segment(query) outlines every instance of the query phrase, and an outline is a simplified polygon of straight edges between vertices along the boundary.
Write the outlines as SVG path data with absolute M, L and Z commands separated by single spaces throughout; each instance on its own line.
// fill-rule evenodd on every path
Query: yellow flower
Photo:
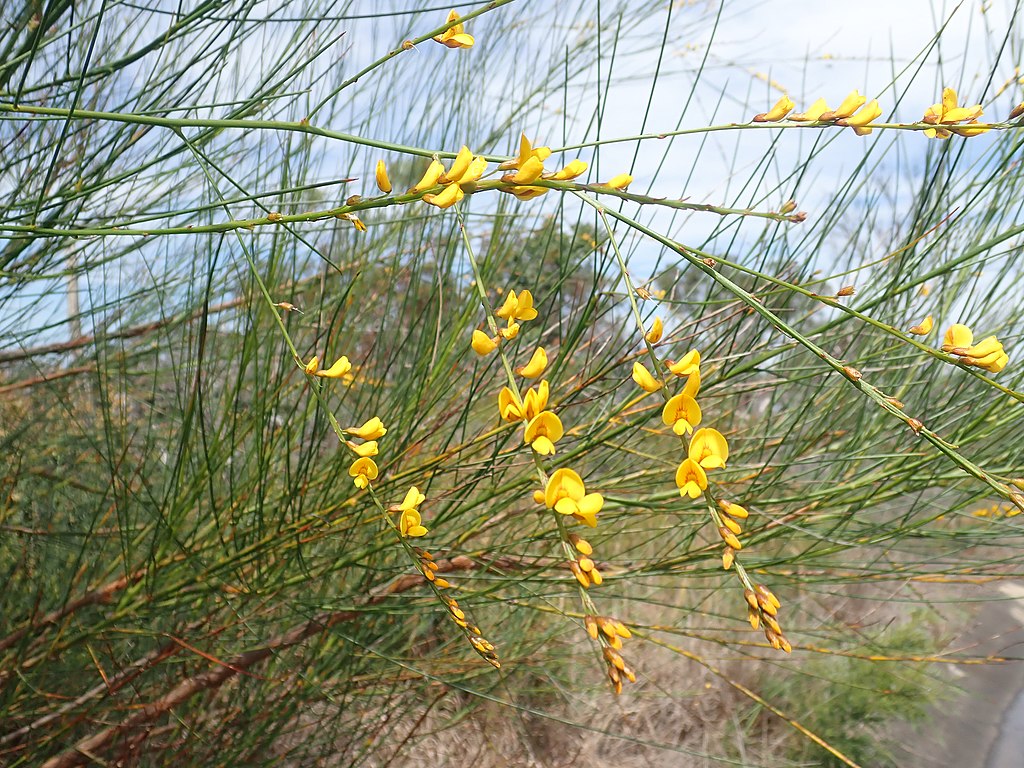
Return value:
M 858 90 L 854 90 L 845 98 L 838 108 L 830 114 L 826 113 L 823 115 L 824 119 L 843 119 L 851 117 L 866 101 L 866 97 L 862 96 Z
M 701 382 L 701 377 L 699 369 L 688 376 L 686 383 L 683 390 L 682 394 L 687 395 L 692 398 L 696 398 L 700 388 Z
M 461 22 L 454 25 L 441 34 L 433 37 L 433 40 L 450 48 L 471 48 L 475 42 L 472 36 L 464 32 L 464 26 Z M 457 21 L 460 17 L 455 10 L 451 10 L 448 15 L 447 22 Z
M 652 393 L 659 390 L 662 386 L 662 382 L 656 380 L 641 362 L 634 362 L 632 370 L 632 378 L 644 391 Z
M 352 366 L 347 356 L 342 356 L 336 360 L 332 366 L 327 369 L 316 371 L 315 375 L 326 378 L 341 378 L 351 370 Z
M 933 327 L 933 315 L 928 315 L 923 322 L 910 328 L 908 332 L 911 334 L 925 336 L 929 334 Z
M 304 368 L 304 372 L 311 375 L 316 373 L 319 368 L 319 356 L 314 356 L 309 362 L 305 364 Z
M 961 107 L 957 105 L 958 98 L 955 90 L 951 88 L 944 88 L 941 103 L 931 105 L 925 112 L 922 122 L 943 125 L 951 125 L 966 120 L 976 123 L 983 112 L 982 106 L 978 104 L 970 107 Z M 974 129 L 957 127 L 953 128 L 938 127 L 925 129 L 924 133 L 928 138 L 948 139 L 953 132 L 966 136 L 976 135 L 985 132 L 987 128 Z
M 523 201 L 527 201 L 546 194 L 549 190 L 543 187 L 515 187 L 501 190 L 509 193 Z
M 548 358 L 544 347 L 538 347 L 534 352 L 530 360 L 526 365 L 516 368 L 515 372 L 523 377 L 533 379 L 543 374 L 548 364 Z
M 398 507 L 398 509 L 404 511 L 417 508 L 424 502 L 426 498 L 424 494 L 418 490 L 417 486 L 412 486 L 407 493 L 403 501 Z
M 473 159 L 473 154 L 467 145 L 463 145 L 454 159 L 450 168 L 438 178 L 438 183 L 447 184 L 459 181 L 468 169 Z
M 366 457 L 360 457 L 349 467 L 349 474 L 354 480 L 354 484 L 361 489 L 365 489 L 370 483 L 378 477 L 378 468 L 372 458 Z
M 747 519 L 749 515 L 748 511 L 743 507 L 737 504 L 719 500 L 719 506 L 722 512 L 734 518 L 741 519 Z
M 524 417 L 528 420 L 532 419 L 546 409 L 549 397 L 549 385 L 546 380 L 542 380 L 536 388 L 531 387 L 528 391 L 524 399 Z
M 768 112 L 759 114 L 754 116 L 753 122 L 774 122 L 779 121 L 785 118 L 787 114 L 793 110 L 795 106 L 794 102 L 785 94 Z
M 681 496 L 688 496 L 692 499 L 697 499 L 708 486 L 706 472 L 697 462 L 690 458 L 685 458 L 676 470 L 675 481 Z
M 495 311 L 496 315 L 511 322 L 513 320 L 520 320 L 525 321 L 535 319 L 538 313 L 534 307 L 532 293 L 528 290 L 523 290 L 516 296 L 515 291 L 511 290 L 500 308 Z
M 473 350 L 480 356 L 485 356 L 491 352 L 496 348 L 497 344 L 495 340 L 482 331 L 478 329 L 473 331 L 471 345 Z
M 520 169 L 529 159 L 534 158 L 543 163 L 551 154 L 550 148 L 545 146 L 534 148 L 529 140 L 523 132 L 520 141 L 519 153 L 517 157 L 511 160 L 503 162 L 498 166 L 500 170 Z
M 392 186 L 388 176 L 384 160 L 378 160 L 375 172 L 376 183 L 378 187 L 383 193 L 387 194 L 392 191 Z
M 545 410 L 529 421 L 524 433 L 524 442 L 530 444 L 533 450 L 541 455 L 551 455 L 555 453 L 555 444 L 564 434 L 563 426 L 558 416 L 551 411 Z
M 676 435 L 690 434 L 700 422 L 702 417 L 701 410 L 695 399 L 687 394 L 676 394 L 664 406 L 662 414 L 663 423 L 672 427 Z
M 630 174 L 623 173 L 615 176 L 605 183 L 598 185 L 600 186 L 618 190 L 624 190 L 632 183 L 633 178 Z
M 423 202 L 433 205 L 442 209 L 446 209 L 457 203 L 463 199 L 464 193 L 458 183 L 451 183 L 443 189 L 441 193 L 436 194 L 424 194 L 422 198 Z
M 729 450 L 727 442 L 723 435 L 717 430 L 709 428 L 703 428 L 694 432 L 689 446 L 688 457 L 705 469 L 724 468 L 729 455 Z
M 543 178 L 557 181 L 570 180 L 574 179 L 585 173 L 588 167 L 587 163 L 578 159 L 574 159 L 567 165 L 560 170 L 554 173 L 544 174 Z
M 812 122 L 817 121 L 826 113 L 830 111 L 824 98 L 819 98 L 803 113 L 798 113 L 790 114 L 788 119 L 792 121 L 803 122 Z
M 361 444 L 357 444 L 351 441 L 345 441 L 347 446 L 360 457 L 368 458 L 378 454 L 378 443 L 374 440 Z
M 857 135 L 861 136 L 870 134 L 873 129 L 865 127 L 882 115 L 882 111 L 877 101 L 873 99 L 865 105 L 862 109 L 852 116 L 844 119 L 838 120 L 837 124 L 851 127 Z
M 691 350 L 682 358 L 677 362 L 669 364 L 668 369 L 678 377 L 689 376 L 695 373 L 699 373 L 701 359 L 699 351 L 695 350 Z
M 399 529 L 402 536 L 411 537 L 423 537 L 428 531 L 421 523 L 421 515 L 417 509 L 411 508 L 402 511 L 399 520 Z
M 499 415 L 503 420 L 511 423 L 522 420 L 524 417 L 523 407 L 517 403 L 515 394 L 509 387 L 505 386 L 500 390 L 498 398 Z
M 572 469 L 563 468 L 555 471 L 550 477 L 545 490 L 545 505 L 564 515 L 570 515 L 591 527 L 596 527 L 596 516 L 603 506 L 603 497 L 598 493 L 587 494 L 582 478 Z
M 957 353 L 961 354 L 960 362 L 966 364 L 982 368 L 994 373 L 1001 371 L 1008 362 L 1008 356 L 1005 352 L 1002 345 L 995 336 L 988 336 L 979 343 Z
M 521 185 L 529 184 L 539 179 L 544 171 L 544 166 L 542 161 L 535 156 L 531 156 L 517 169 L 515 173 L 509 173 L 502 177 L 502 181 L 509 183 Z
M 510 340 L 514 338 L 518 335 L 521 326 L 517 323 L 510 321 L 507 327 L 498 331 L 499 335 L 506 340 Z
M 660 317 L 655 316 L 651 329 L 645 334 L 645 340 L 651 344 L 655 344 L 659 342 L 663 335 L 663 323 Z
M 970 328 L 962 324 L 954 324 L 945 332 L 943 344 L 941 348 L 944 352 L 956 354 L 961 354 L 960 350 L 966 349 L 972 345 L 973 341 L 973 334 Z
M 442 163 L 436 159 L 432 160 L 420 181 L 413 187 L 409 190 L 409 194 L 415 194 L 436 186 L 440 177 L 444 171 L 444 167 Z
M 386 434 L 387 430 L 384 426 L 380 418 L 374 417 L 369 420 L 359 427 L 351 427 L 344 430 L 348 434 L 367 440 L 375 440 Z

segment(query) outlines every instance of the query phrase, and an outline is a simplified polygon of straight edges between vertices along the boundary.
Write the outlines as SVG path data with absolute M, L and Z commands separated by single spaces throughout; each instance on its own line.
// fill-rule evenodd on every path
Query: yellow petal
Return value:
M 418 508 L 426 499 L 425 495 L 415 486 L 412 486 L 407 493 L 403 501 L 400 505 L 400 509 L 407 510 Z
M 826 101 L 822 98 L 818 98 L 804 113 L 796 113 L 788 115 L 790 120 L 800 122 L 809 122 L 818 121 L 823 114 L 829 111 Z
M 717 430 L 709 428 L 702 428 L 693 433 L 688 452 L 688 457 L 705 469 L 724 468 L 729 455 L 729 450 L 727 442 L 723 435 Z
M 384 426 L 380 418 L 374 417 L 369 420 L 359 427 L 351 427 L 344 430 L 348 434 L 367 440 L 375 440 L 386 434 L 387 430 Z
M 518 305 L 518 298 L 514 290 L 510 290 L 501 307 L 495 311 L 495 315 L 504 319 L 510 320 L 515 316 Z
M 585 495 L 585 488 L 582 478 L 574 470 L 567 468 L 560 468 L 550 476 L 545 490 L 545 503 L 548 508 L 555 508 L 560 499 L 568 499 L 574 501 L 582 500 Z
M 463 199 L 464 193 L 460 186 L 456 183 L 450 183 L 442 192 L 435 195 L 424 195 L 422 199 L 427 203 L 443 209 L 450 207 Z
M 644 365 L 639 362 L 634 362 L 632 370 L 632 378 L 641 388 L 647 392 L 654 392 L 658 390 L 662 387 L 662 383 L 654 378 Z
M 392 192 L 392 186 L 388 176 L 384 160 L 378 160 L 375 172 L 376 183 L 381 192 L 386 194 Z
M 436 159 L 431 161 L 426 171 L 420 181 L 413 187 L 409 191 L 410 194 L 418 193 L 437 185 L 438 180 L 444 171 L 444 167 L 442 163 Z
M 866 97 L 862 96 L 858 90 L 854 90 L 847 96 L 836 110 L 832 114 L 832 119 L 841 119 L 848 118 L 854 114 L 866 101 Z
M 574 159 L 570 163 L 560 170 L 547 177 L 553 180 L 571 180 L 576 178 L 586 172 L 588 164 L 578 159 Z
M 933 315 L 928 315 L 922 323 L 914 326 L 909 329 L 909 333 L 916 335 L 927 336 L 933 328 Z
M 757 115 L 753 118 L 753 122 L 773 122 L 781 120 L 790 112 L 794 109 L 795 104 L 788 96 L 784 95 L 768 112 Z
M 473 160 L 463 175 L 457 180 L 460 186 L 479 180 L 487 168 L 487 160 L 482 156 L 476 156 Z
M 678 361 L 669 365 L 669 370 L 678 377 L 689 376 L 696 372 L 699 374 L 701 357 L 698 350 L 690 350 L 685 356 Z
M 517 300 L 517 306 L 515 312 L 515 319 L 525 321 L 535 319 L 538 313 L 533 304 L 533 298 L 532 293 L 528 290 L 524 290 L 519 293 Z
M 309 362 L 305 364 L 304 368 L 304 372 L 308 374 L 315 374 L 319 367 L 319 356 L 314 356 Z
M 355 453 L 360 457 L 364 457 L 368 458 L 378 454 L 378 443 L 375 441 L 369 441 L 362 444 L 357 444 L 351 441 L 346 441 L 346 445 Z
M 645 334 L 645 338 L 649 343 L 654 344 L 658 343 L 661 339 L 663 335 L 663 324 L 661 318 L 656 316 L 653 321 L 651 329 Z
M 478 329 L 473 331 L 471 345 L 473 350 L 480 356 L 485 356 L 494 350 L 497 345 L 493 339 L 481 330 Z
M 961 324 L 953 324 L 946 332 L 944 336 L 944 342 L 942 346 L 942 350 L 948 352 L 953 349 L 970 347 L 973 342 L 973 334 L 969 327 Z
M 615 176 L 600 186 L 608 187 L 613 189 L 622 190 L 628 187 L 632 183 L 633 179 L 631 175 L 624 173 Z
M 854 115 L 844 120 L 841 124 L 853 127 L 862 127 L 872 122 L 882 115 L 882 111 L 877 101 L 873 99 L 868 103 Z
M 521 166 L 516 173 L 503 177 L 503 181 L 515 184 L 529 184 L 540 178 L 544 169 L 543 162 L 536 157 L 529 157 Z
M 334 364 L 328 369 L 317 371 L 315 375 L 326 378 L 340 378 L 349 372 L 352 367 L 347 356 L 342 356 L 336 360 Z
M 499 329 L 499 335 L 506 340 L 510 340 L 514 338 L 518 335 L 520 329 L 520 325 L 514 322 L 510 322 L 507 328 Z
M 473 155 L 468 146 L 463 145 L 453 161 L 451 168 L 438 179 L 439 183 L 444 183 L 458 182 L 468 169 L 473 159 Z
M 538 347 L 534 352 L 530 360 L 527 364 L 516 369 L 516 373 L 526 378 L 536 378 L 543 374 L 548 364 L 548 358 L 544 347 Z
M 942 109 L 943 115 L 957 108 L 957 103 L 958 99 L 956 91 L 951 88 L 944 88 L 942 96 Z

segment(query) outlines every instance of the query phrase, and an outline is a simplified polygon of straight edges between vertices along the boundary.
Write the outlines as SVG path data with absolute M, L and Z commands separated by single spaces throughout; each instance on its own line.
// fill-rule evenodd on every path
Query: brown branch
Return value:
M 280 650 L 291 647 L 342 622 L 357 620 L 363 615 L 360 609 L 334 612 L 322 612 L 306 622 L 272 638 L 264 646 L 231 657 L 226 664 L 206 671 L 184 680 L 163 696 L 144 706 L 126 719 L 82 739 L 71 748 L 43 763 L 43 768 L 68 768 L 84 765 L 119 735 L 153 722 L 162 715 L 196 695 L 218 687 L 241 672 L 260 663 Z M 463 555 L 447 561 L 438 561 L 439 572 L 467 571 L 483 567 L 510 568 L 518 563 L 514 560 L 503 558 L 487 563 L 478 563 Z M 408 590 L 425 582 L 420 574 L 411 574 L 396 579 L 366 601 L 364 607 L 381 603 L 391 596 Z

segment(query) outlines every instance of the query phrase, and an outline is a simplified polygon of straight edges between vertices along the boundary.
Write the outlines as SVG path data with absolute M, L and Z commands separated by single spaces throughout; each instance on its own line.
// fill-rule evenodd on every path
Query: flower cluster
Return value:
M 440 185 L 444 187 L 440 193 L 426 193 L 421 196 L 422 201 L 442 209 L 448 208 L 462 200 L 465 193 L 465 188 L 479 180 L 487 168 L 487 160 L 482 156 L 474 156 L 470 149 L 463 145 L 447 170 L 437 158 L 431 161 L 419 182 L 408 190 L 408 194 L 418 194 Z
M 372 457 L 378 454 L 378 445 L 376 441 L 388 431 L 379 417 L 374 417 L 358 427 L 350 427 L 343 430 L 349 436 L 358 438 L 366 442 L 359 444 L 346 440 L 346 444 L 358 457 L 349 468 L 349 474 L 358 488 L 365 489 L 378 477 L 379 471 L 377 466 Z
M 965 365 L 979 367 L 991 373 L 999 373 L 1007 365 L 1009 358 L 1002 345 L 995 336 L 989 336 L 974 345 L 973 333 L 969 327 L 961 324 L 954 324 L 945 333 L 942 351 L 958 357 L 958 362 Z
M 944 88 L 941 102 L 931 105 L 925 112 L 921 121 L 937 127 L 925 129 L 924 133 L 928 138 L 947 139 L 954 133 L 965 137 L 974 136 L 986 132 L 988 128 L 970 127 L 978 123 L 978 119 L 983 113 L 982 106 L 978 104 L 969 107 L 957 105 L 958 99 L 956 91 L 951 88 Z M 957 125 L 966 121 L 964 125 Z
M 881 116 L 882 112 L 876 99 L 869 101 L 855 89 L 841 103 L 835 110 L 830 110 L 825 99 L 818 99 L 803 113 L 790 114 L 795 107 L 794 102 L 787 96 L 783 96 L 768 112 L 755 115 L 752 122 L 777 122 L 787 118 L 792 121 L 803 122 L 833 123 L 837 125 L 851 127 L 857 135 L 866 135 L 871 133 L 872 129 L 866 126 Z
M 745 589 L 744 595 L 748 608 L 748 618 L 753 630 L 763 625 L 764 634 L 770 645 L 777 650 L 782 650 L 789 654 L 792 650 L 791 645 L 783 634 L 777 618 L 781 603 L 775 595 L 764 585 L 758 584 L 752 589 Z
M 602 643 L 602 654 L 605 661 L 607 673 L 616 693 L 621 693 L 623 676 L 631 682 L 636 682 L 636 675 L 625 662 L 618 652 L 622 647 L 622 640 L 630 638 L 632 634 L 628 628 L 620 621 L 606 617 L 589 615 L 583 617 L 587 634 L 594 640 Z
M 520 141 L 519 154 L 514 158 L 504 162 L 498 166 L 499 170 L 510 171 L 500 178 L 507 186 L 502 189 L 522 200 L 528 200 L 544 195 L 548 191 L 546 187 L 530 186 L 538 180 L 566 181 L 575 179 L 587 170 L 589 164 L 576 158 L 557 172 L 545 172 L 544 162 L 551 154 L 551 148 L 544 146 L 535 148 L 523 132 Z
M 456 599 L 441 592 L 451 587 L 451 583 L 437 574 L 440 568 L 430 553 L 415 546 L 413 550 L 417 556 L 420 572 L 427 581 L 431 583 L 441 600 L 445 604 L 449 616 L 465 635 L 476 652 L 495 668 L 500 668 L 500 663 L 497 656 L 495 646 L 483 637 L 480 629 L 469 618 Z

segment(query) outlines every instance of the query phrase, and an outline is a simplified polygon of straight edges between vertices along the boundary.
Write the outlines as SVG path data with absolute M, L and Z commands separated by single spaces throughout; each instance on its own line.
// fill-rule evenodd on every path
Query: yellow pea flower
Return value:
M 538 347 L 534 352 L 530 360 L 526 365 L 516 368 L 515 372 L 523 377 L 532 379 L 538 377 L 543 374 L 548 364 L 548 357 L 543 347 Z
M 632 374 L 632 378 L 637 385 L 647 392 L 652 393 L 657 391 L 663 386 L 661 381 L 656 380 L 641 362 L 638 361 L 633 363 Z
M 524 442 L 530 444 L 533 450 L 541 455 L 551 455 L 555 453 L 555 444 L 564 434 L 563 426 L 559 418 L 554 412 L 545 410 L 529 421 L 524 433 Z
M 633 178 L 630 174 L 623 173 L 613 177 L 608 181 L 598 186 L 619 190 L 624 190 L 632 183 Z
M 705 469 L 725 468 L 729 454 L 729 448 L 726 440 L 720 432 L 711 428 L 703 428 L 694 432 L 689 446 L 688 457 Z
M 819 98 L 803 113 L 794 113 L 789 115 L 788 119 L 792 121 L 801 122 L 814 122 L 819 120 L 826 113 L 830 111 L 824 98 Z
M 514 339 L 518 335 L 520 328 L 520 324 L 513 322 L 509 322 L 507 328 L 499 329 L 499 335 L 506 340 Z
M 387 431 L 380 418 L 374 417 L 369 420 L 359 427 L 351 427 L 343 430 L 348 434 L 367 440 L 375 440 L 385 435 Z
M 928 138 L 948 139 L 952 133 L 965 136 L 977 135 L 986 132 L 989 128 L 974 128 L 957 126 L 948 128 L 943 126 L 952 126 L 956 123 L 967 120 L 976 123 L 978 118 L 983 114 L 983 107 L 979 104 L 968 107 L 958 106 L 958 98 L 955 90 L 951 88 L 944 88 L 941 103 L 933 104 L 925 112 L 921 122 L 941 126 L 927 129 L 923 132 Z
M 422 198 L 423 202 L 433 205 L 442 209 L 446 209 L 457 203 L 463 199 L 464 193 L 458 183 L 451 183 L 442 190 L 442 192 L 437 194 L 425 194 Z
M 544 167 L 543 162 L 535 156 L 531 156 L 518 169 L 515 173 L 509 173 L 502 177 L 502 181 L 518 185 L 529 184 L 539 179 L 544 171 Z
M 473 331 L 471 345 L 473 350 L 482 357 L 487 355 L 497 347 L 496 341 L 481 330 L 478 329 Z
M 588 167 L 587 163 L 578 159 L 574 159 L 563 168 L 556 172 L 544 175 L 544 178 L 558 181 L 574 179 L 585 173 Z
M 378 445 L 377 441 L 373 440 L 361 444 L 357 444 L 351 441 L 345 441 L 347 446 L 360 457 L 369 458 L 378 455 Z
M 450 48 L 463 48 L 467 49 L 472 47 L 475 41 L 473 37 L 464 31 L 464 26 L 461 22 L 454 25 L 441 34 L 433 37 L 432 39 L 437 42 Z M 457 21 L 460 17 L 455 10 L 451 10 L 448 15 L 447 22 Z
M 664 406 L 662 414 L 663 423 L 672 427 L 676 435 L 690 434 L 696 426 L 701 422 L 702 414 L 699 406 L 694 398 L 685 394 L 676 394 Z
M 930 333 L 933 327 L 933 315 L 928 315 L 923 322 L 910 328 L 908 332 L 915 335 L 926 336 Z
M 564 468 L 555 471 L 551 476 L 545 489 L 545 505 L 564 515 L 570 515 L 591 527 L 596 527 L 596 517 L 603 505 L 603 496 L 598 493 L 587 494 L 582 478 L 572 469 Z
M 376 183 L 381 192 L 387 194 L 392 191 L 392 185 L 388 176 L 384 160 L 378 160 L 375 172 L 375 177 Z
M 965 349 L 971 346 L 973 342 L 973 333 L 970 328 L 965 325 L 957 323 L 951 326 L 944 334 L 944 339 L 941 350 L 948 353 L 959 354 L 956 350 L 961 349 Z
M 498 166 L 499 170 L 520 169 L 530 158 L 535 158 L 542 163 L 551 155 L 551 151 L 549 147 L 545 146 L 534 148 L 529 140 L 522 132 L 519 147 L 519 153 L 517 157 L 511 160 L 503 162 Z
M 463 145 L 452 162 L 451 168 L 439 177 L 438 183 L 445 184 L 458 182 L 468 169 L 473 159 L 473 154 L 467 145 Z
M 882 115 L 882 111 L 877 101 L 873 99 L 869 102 L 859 111 L 851 117 L 843 119 L 837 121 L 837 124 L 851 127 L 857 135 L 861 136 L 870 134 L 873 130 L 865 126 L 872 122 Z
M 486 169 L 488 164 L 486 159 L 482 156 L 476 156 L 469 165 L 465 172 L 455 180 L 461 186 L 474 182 L 480 179 Z
M 768 112 L 759 114 L 754 116 L 753 122 L 774 122 L 782 120 L 794 109 L 795 105 L 793 101 L 785 94 Z
M 535 319 L 538 313 L 534 307 L 532 293 L 528 290 L 521 291 L 517 296 L 514 291 L 510 290 L 503 304 L 494 314 L 509 321 L 516 320 L 525 321 Z
M 690 458 L 685 458 L 677 469 L 675 479 L 676 484 L 681 496 L 688 496 L 692 499 L 697 499 L 708 486 L 707 476 L 703 468 L 697 462 Z
M 412 486 L 407 493 L 400 505 L 398 505 L 398 509 L 404 511 L 418 508 L 426 499 L 425 495 L 415 486 Z
M 645 334 L 646 341 L 652 344 L 658 343 L 661 339 L 663 335 L 663 323 L 659 316 L 655 316 L 651 329 Z
M 867 100 L 866 97 L 860 94 L 858 90 L 854 90 L 845 98 L 838 108 L 831 113 L 825 113 L 821 118 L 830 120 L 850 118 Z
M 982 368 L 994 373 L 1001 371 L 1008 362 L 1008 356 L 1005 352 L 1002 345 L 995 336 L 988 336 L 976 345 L 971 346 L 962 352 L 959 362 Z
M 516 402 L 515 394 L 509 387 L 505 386 L 499 391 L 498 401 L 499 415 L 504 421 L 512 423 L 523 419 L 524 415 L 522 406 Z
M 329 378 L 341 378 L 351 370 L 352 366 L 347 356 L 342 356 L 336 360 L 330 368 L 316 371 L 315 375 L 320 377 Z
M 370 483 L 378 477 L 378 468 L 372 458 L 366 457 L 360 457 L 349 467 L 349 474 L 353 479 L 356 486 L 361 489 L 365 489 Z
M 700 388 L 701 382 L 701 377 L 699 368 L 689 375 L 683 389 L 682 394 L 687 395 L 692 398 L 696 398 Z
M 682 358 L 677 362 L 669 364 L 668 368 L 675 375 L 680 377 L 689 376 L 695 373 L 699 373 L 701 358 L 698 350 L 691 350 Z
M 436 186 L 440 177 L 444 171 L 444 166 L 438 159 L 432 160 L 424 174 L 418 183 L 409 190 L 409 194 L 415 194 Z
M 511 194 L 520 200 L 527 201 L 546 194 L 549 190 L 543 187 L 515 187 L 500 190 Z
M 407 509 L 402 511 L 399 520 L 399 529 L 402 536 L 409 537 L 421 537 L 427 534 L 428 530 L 421 524 L 421 515 L 417 509 Z
M 542 380 L 536 388 L 532 387 L 528 390 L 524 399 L 523 411 L 525 418 L 529 420 L 534 418 L 540 413 L 546 409 L 549 397 L 549 385 L 546 380 Z
M 305 364 L 304 368 L 304 372 L 311 375 L 316 373 L 319 368 L 319 356 L 314 356 L 309 362 Z

